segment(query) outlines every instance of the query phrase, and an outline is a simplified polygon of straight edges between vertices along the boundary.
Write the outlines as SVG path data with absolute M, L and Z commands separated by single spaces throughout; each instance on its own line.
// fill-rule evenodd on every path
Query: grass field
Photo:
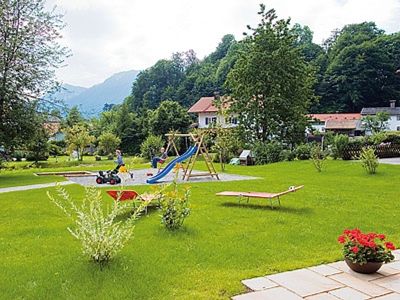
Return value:
M 0 188 L 17 186 L 65 181 L 65 178 L 61 176 L 34 176 L 34 173 L 40 172 L 63 171 L 94 171 L 114 169 L 116 165 L 113 160 L 108 160 L 104 158 L 100 161 L 95 161 L 94 156 L 86 156 L 83 161 L 69 161 L 67 156 L 56 158 L 51 157 L 47 162 L 40 162 L 39 166 L 33 167 L 27 167 L 33 163 L 31 162 L 9 162 L 6 170 L 0 170 Z M 131 168 L 145 168 L 150 165 L 143 162 L 137 163 L 128 156 L 125 160 L 127 164 Z
M 326 170 L 318 174 L 308 160 L 273 164 L 265 166 L 243 167 L 228 166 L 228 172 L 260 177 L 259 181 L 217 182 L 192 184 L 191 213 L 183 229 L 173 233 L 168 232 L 161 226 L 157 210 L 152 210 L 137 222 L 134 238 L 108 267 L 101 270 L 80 255 L 80 244 L 67 232 L 66 227 L 71 225 L 62 212 L 46 198 L 46 189 L 0 194 L 0 294 L 3 299 L 179 299 L 224 299 L 245 291 L 239 280 L 247 278 L 329 262 L 341 259 L 341 248 L 335 240 L 344 228 L 359 227 L 363 230 L 371 230 L 384 233 L 396 244 L 400 244 L 400 220 L 397 216 L 400 206 L 399 196 L 400 166 L 381 165 L 376 175 L 368 176 L 357 162 L 328 161 Z M 263 200 L 251 200 L 250 204 L 238 204 L 235 198 L 217 198 L 214 193 L 225 190 L 252 191 L 282 191 L 293 185 L 305 184 L 304 190 L 282 197 L 282 208 L 271 210 Z M 83 187 L 74 185 L 66 187 L 76 198 L 82 195 Z M 140 192 L 148 190 L 148 185 L 136 188 Z M 27 176 L 19 181 L 30 181 Z M 0 182 L 5 174 L 1 173 Z M 112 201 L 105 196 L 105 201 Z

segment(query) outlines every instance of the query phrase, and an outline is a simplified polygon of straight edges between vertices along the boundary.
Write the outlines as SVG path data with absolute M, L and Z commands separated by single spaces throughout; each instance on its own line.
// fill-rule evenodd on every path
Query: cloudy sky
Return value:
M 259 19 L 257 14 L 261 0 L 112 0 L 48 0 L 48 6 L 56 5 L 58 11 L 64 13 L 66 26 L 62 43 L 71 49 L 73 56 L 66 61 L 67 66 L 57 71 L 59 80 L 68 83 L 87 87 L 101 82 L 114 73 L 132 69 L 141 70 L 151 66 L 159 59 L 171 57 L 171 53 L 193 49 L 200 59 L 214 50 L 223 35 L 233 33 L 237 39 L 241 39 L 247 24 L 256 25 Z M 310 26 L 314 33 L 314 42 L 320 43 L 330 35 L 331 31 L 346 24 L 372 20 L 381 28 L 390 33 L 400 31 L 400 0 L 269 0 L 265 2 L 268 8 L 275 8 L 280 18 L 292 17 L 292 22 Z

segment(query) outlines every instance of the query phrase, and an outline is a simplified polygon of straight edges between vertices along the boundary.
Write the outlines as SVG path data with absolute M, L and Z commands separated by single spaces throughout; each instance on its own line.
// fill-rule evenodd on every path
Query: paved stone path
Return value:
M 385 158 L 383 159 L 379 159 L 379 162 L 385 164 L 387 164 L 400 165 L 400 158 Z
M 33 185 L 19 186 L 12 187 L 0 188 L 0 193 L 12 192 L 19 191 L 23 191 L 28 190 L 45 188 L 52 187 L 56 186 L 57 183 L 53 182 L 54 183 L 37 184 Z M 74 184 L 74 182 L 68 181 L 62 181 L 64 182 L 59 182 L 60 185 L 65 185 Z
M 231 299 L 238 300 L 275 300 L 279 299 L 290 300 L 308 299 L 309 300 L 356 300 L 361 299 L 400 300 L 400 250 L 393 251 L 395 258 L 393 262 L 383 265 L 381 269 L 376 273 L 372 274 L 364 274 L 356 273 L 350 270 L 344 261 L 327 264 L 260 277 L 244 280 L 241 282 L 252 291 L 245 294 L 235 296 Z

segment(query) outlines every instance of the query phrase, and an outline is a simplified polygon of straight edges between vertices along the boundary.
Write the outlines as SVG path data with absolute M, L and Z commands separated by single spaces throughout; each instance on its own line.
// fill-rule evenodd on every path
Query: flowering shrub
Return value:
M 117 220 L 117 218 L 121 213 L 125 213 L 127 209 L 132 210 L 132 206 L 123 202 L 115 201 L 110 209 L 109 207 L 105 208 L 100 190 L 90 187 L 86 188 L 85 196 L 80 206 L 73 200 L 65 189 L 58 185 L 57 188 L 57 196 L 53 196 L 50 192 L 46 192 L 51 201 L 63 211 L 75 224 L 74 228 L 68 228 L 68 231 L 77 239 L 81 242 L 82 248 L 82 252 L 93 261 L 103 266 L 119 252 L 133 235 L 134 227 L 134 222 L 139 216 L 145 207 L 146 203 L 143 203 L 134 209 L 133 213 L 127 219 Z
M 354 263 L 365 264 L 368 262 L 383 262 L 387 263 L 394 259 L 394 257 L 390 250 L 395 250 L 395 247 L 392 242 L 385 241 L 386 238 L 384 234 L 368 233 L 364 234 L 358 229 L 354 229 L 352 230 L 344 230 L 343 234 L 338 237 L 338 242 L 343 244 L 343 253 L 345 257 Z
M 378 166 L 379 165 L 378 158 L 372 148 L 364 148 L 366 147 L 362 148 L 361 153 L 359 158 L 363 167 L 369 175 L 370 174 L 375 174 Z
M 165 191 L 166 188 L 163 189 L 160 194 L 161 223 L 165 225 L 167 229 L 171 230 L 175 230 L 179 228 L 183 225 L 184 220 L 188 217 L 190 213 L 189 201 L 190 189 L 186 187 L 183 193 L 179 193 L 177 184 L 175 180 L 171 185 L 173 186 L 172 191 Z

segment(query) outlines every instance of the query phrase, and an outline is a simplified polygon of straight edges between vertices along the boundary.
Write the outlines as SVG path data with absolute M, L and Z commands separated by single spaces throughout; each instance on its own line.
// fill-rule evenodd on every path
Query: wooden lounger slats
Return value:
M 295 187 L 290 187 L 288 190 L 278 193 L 254 192 L 245 192 L 229 191 L 225 191 L 215 194 L 218 196 L 234 196 L 238 197 L 239 203 L 243 198 L 247 198 L 248 203 L 250 198 L 258 198 L 269 199 L 270 201 L 271 207 L 273 207 L 272 205 L 272 201 L 275 197 L 276 198 L 279 205 L 280 205 L 280 196 L 282 196 L 289 193 L 294 192 L 305 187 L 303 185 Z

